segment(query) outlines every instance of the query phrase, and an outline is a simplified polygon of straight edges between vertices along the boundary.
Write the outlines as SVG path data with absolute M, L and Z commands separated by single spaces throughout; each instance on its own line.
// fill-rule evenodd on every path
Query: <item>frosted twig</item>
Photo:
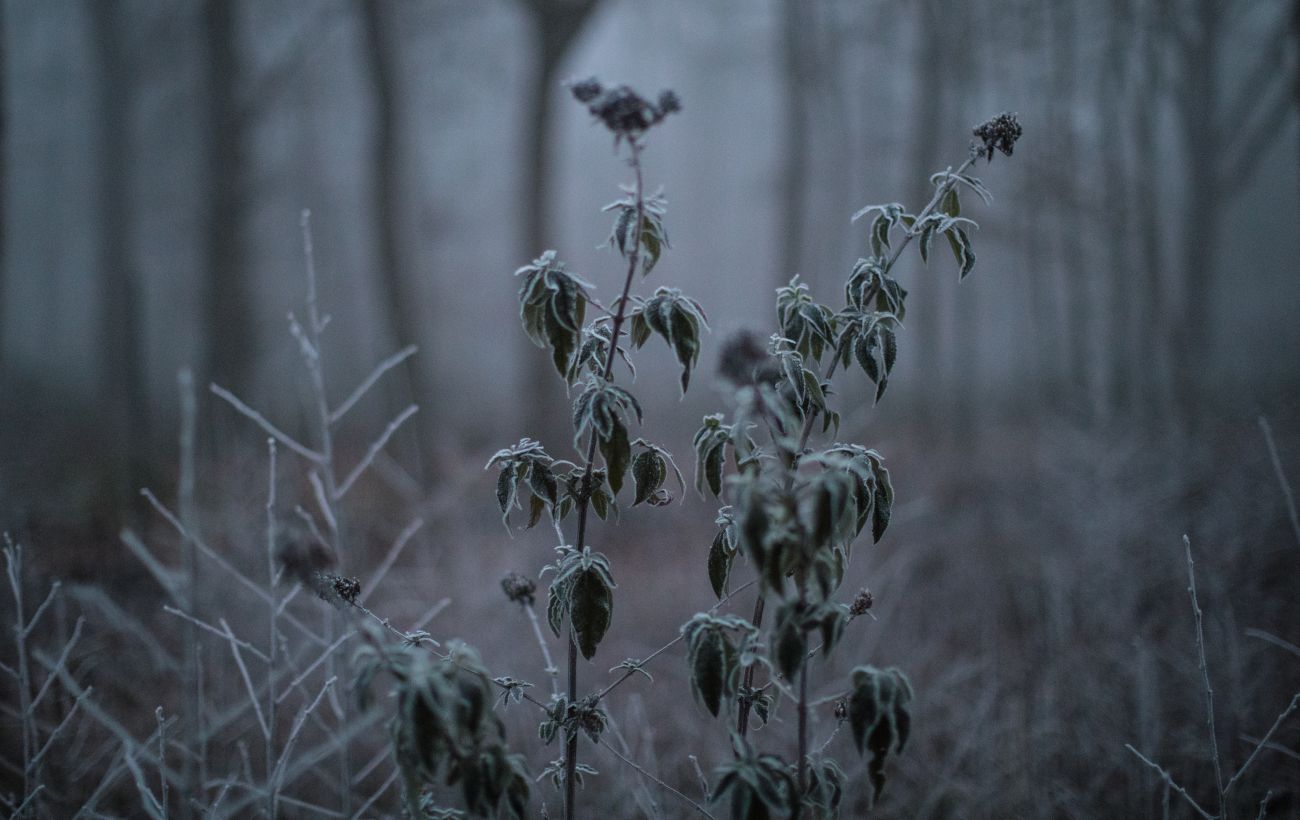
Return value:
M 296 715 L 288 737 L 274 768 L 271 782 L 268 788 L 277 789 L 283 784 L 283 776 L 294 745 L 307 719 L 317 707 L 324 696 L 334 685 L 338 678 L 332 676 L 324 684 L 313 700 Z
M 410 540 L 419 529 L 423 526 L 424 522 L 421 518 L 416 518 L 399 534 L 382 561 L 364 585 L 358 600 L 363 604 L 379 585 L 400 556 Z
M 1274 440 L 1270 424 L 1262 414 L 1257 420 L 1263 434 L 1273 467 L 1285 499 L 1292 529 L 1298 546 L 1300 544 L 1300 515 L 1297 511 L 1296 502 L 1289 482 L 1285 474 Z
M 688 758 L 691 762 L 701 787 L 704 803 L 710 802 L 712 798 L 711 789 L 707 778 L 701 767 L 697 756 L 693 754 L 688 754 Z
M 154 710 L 157 724 L 159 769 L 160 769 L 160 805 L 162 817 L 166 820 L 168 813 L 169 796 L 167 779 L 165 775 L 166 761 L 166 738 L 165 731 L 166 721 L 161 705 Z
M 1270 788 L 1260 802 L 1258 813 L 1255 820 L 1263 820 L 1267 813 L 1268 804 L 1272 797 L 1273 793 Z
M 133 531 L 129 529 L 123 529 L 119 535 L 121 541 L 149 572 L 175 602 L 179 603 L 180 580 L 176 573 L 166 567 L 158 561 Z
M 1197 600 L 1194 566 L 1189 537 L 1184 534 L 1184 541 L 1189 577 L 1189 585 L 1188 589 L 1195 621 L 1197 646 L 1199 657 L 1199 664 L 1206 696 L 1207 722 L 1211 753 L 1219 804 L 1219 817 L 1226 817 L 1226 791 L 1224 783 L 1215 727 L 1213 696 L 1213 690 L 1209 676 L 1203 631 L 1202 611 Z
M 396 780 L 399 773 L 395 769 L 378 789 L 367 799 L 353 815 L 353 820 L 359 820 L 365 813 L 393 784 Z
M 84 617 L 78 617 L 72 635 L 65 644 L 54 664 L 52 672 L 56 672 L 66 669 L 68 659 L 72 650 L 78 641 L 85 621 Z M 36 694 L 25 707 L 26 715 L 34 716 L 38 707 L 51 688 L 55 679 L 54 674 L 49 674 Z
M 25 638 L 30 636 L 43 615 L 55 598 L 61 588 L 61 582 L 55 580 L 51 585 L 48 593 L 45 599 L 28 620 L 23 630 Z
M 38 784 L 14 810 L 11 815 L 13 818 L 21 817 L 25 809 L 32 804 L 36 797 L 46 788 L 44 784 Z
M 555 665 L 533 606 L 524 603 L 522 607 L 531 625 L 532 630 L 543 657 L 545 665 L 544 671 L 549 677 L 552 696 L 556 698 L 559 694 L 559 668 Z
M 1194 811 L 1206 820 L 1216 820 L 1215 817 L 1202 808 L 1186 790 L 1175 782 L 1169 772 L 1143 755 L 1134 747 L 1130 744 L 1125 744 L 1125 747 L 1149 767 L 1156 771 L 1161 777 L 1167 788 L 1176 793 L 1185 800 Z
M 1240 738 L 1247 743 L 1261 743 L 1265 748 L 1278 753 L 1293 760 L 1300 761 L 1300 753 L 1278 743 L 1274 742 L 1264 742 L 1260 739 L 1243 733 Z
M 133 755 L 132 750 L 124 748 L 124 758 L 133 776 L 135 784 L 148 815 L 156 820 L 164 820 L 162 810 L 157 798 L 149 788 L 145 780 L 144 775 Z
M 386 372 L 396 367 L 415 354 L 418 350 L 417 346 L 412 344 L 386 359 L 375 368 L 366 379 L 362 381 L 349 397 L 336 408 L 329 413 L 329 419 L 331 423 L 337 423 L 370 389 Z
M 269 657 L 260 650 L 251 644 L 180 610 L 166 605 L 162 608 L 170 614 L 177 616 L 225 640 L 233 641 L 241 647 L 254 655 L 264 662 L 269 662 Z
M 224 635 L 228 641 L 233 655 L 246 688 L 247 693 L 262 731 L 264 739 L 269 738 L 270 730 L 246 665 L 239 650 L 240 641 L 235 637 L 226 620 L 221 617 L 220 622 Z M 269 664 L 269 658 L 263 656 L 267 660 Z
M 332 533 L 337 534 L 338 530 L 337 520 L 332 508 L 330 497 L 318 472 L 312 471 L 309 475 L 309 480 L 312 486 L 318 506 Z M 321 539 L 325 543 L 334 543 L 333 539 Z
M 173 527 L 183 538 L 190 539 L 196 547 L 234 577 L 242 584 L 260 598 L 264 602 L 269 602 L 272 598 L 260 585 L 250 579 L 232 565 L 223 557 L 195 535 L 164 505 L 157 498 L 149 489 L 145 488 L 140 492 L 150 503 Z
M 684 639 L 684 633 L 679 635 L 643 659 L 636 660 L 635 665 L 627 670 L 622 676 L 611 683 L 598 693 L 595 699 L 597 703 L 605 698 L 611 691 L 634 675 L 643 666 Z M 733 590 L 713 605 L 708 611 L 712 613 L 717 611 L 732 598 L 757 583 L 757 579 L 754 579 Z
M 386 445 L 393 434 L 412 416 L 418 411 L 418 406 L 413 404 L 406 407 L 396 418 L 391 421 L 381 435 L 372 444 L 366 454 L 348 475 L 334 493 L 334 501 L 341 500 L 357 480 L 370 465 L 378 454 Z
M 1261 639 L 1297 656 L 1300 657 L 1300 647 L 1266 631 L 1254 628 L 1249 628 L 1244 631 L 1245 635 Z
M 214 383 L 210 387 L 210 391 L 227 402 L 235 409 L 260 426 L 264 431 L 301 456 L 317 464 L 323 463 L 324 457 L 318 452 L 300 443 L 287 434 L 277 428 L 257 411 L 250 407 L 228 390 Z
M 42 747 L 25 768 L 30 772 L 34 772 L 38 769 L 40 762 L 53 746 L 54 743 L 81 708 L 82 702 L 93 691 L 93 687 L 87 687 L 83 692 L 76 696 L 72 705 L 59 723 L 50 734 Z
M 1230 791 L 1256 759 L 1260 752 L 1264 749 L 1280 726 L 1300 705 L 1300 691 L 1292 697 L 1289 704 L 1277 717 L 1274 723 L 1265 735 L 1256 745 L 1247 759 L 1238 770 L 1230 779 L 1224 788 L 1225 794 Z
M 695 811 L 708 818 L 713 818 L 713 815 L 697 802 L 653 774 L 620 752 L 606 740 L 600 739 L 600 745 L 607 749 L 619 759 L 642 776 L 689 804 Z
M 288 687 L 275 698 L 275 703 L 281 703 L 296 689 L 323 663 L 346 641 L 352 637 L 351 633 L 346 633 L 338 638 L 328 647 L 318 655 L 316 659 L 304 669 L 289 683 Z

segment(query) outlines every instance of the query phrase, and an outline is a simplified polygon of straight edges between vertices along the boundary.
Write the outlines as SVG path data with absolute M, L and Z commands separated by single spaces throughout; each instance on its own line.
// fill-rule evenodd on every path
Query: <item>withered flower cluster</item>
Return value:
M 671 114 L 681 110 L 681 102 L 672 90 L 663 90 L 655 102 L 649 101 L 625 85 L 606 88 L 594 77 L 570 82 L 567 87 L 576 99 L 587 106 L 590 113 L 604 124 L 615 136 L 616 142 L 623 139 L 634 139 Z
M 1017 119 L 1017 114 L 1004 112 L 973 129 L 973 134 L 983 142 L 982 153 L 986 154 L 988 162 L 992 160 L 995 150 L 1001 151 L 1007 157 L 1012 155 L 1015 142 L 1019 139 L 1022 133 L 1022 128 Z

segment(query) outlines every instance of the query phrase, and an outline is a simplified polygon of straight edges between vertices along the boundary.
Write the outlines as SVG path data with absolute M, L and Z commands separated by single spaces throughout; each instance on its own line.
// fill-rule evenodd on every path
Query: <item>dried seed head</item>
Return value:
M 325 572 L 320 572 L 315 574 L 313 581 L 310 585 L 321 599 L 339 608 L 356 604 L 361 591 L 361 586 L 358 579 Z
M 305 529 L 290 526 L 282 530 L 273 555 L 280 566 L 284 578 L 311 587 L 316 585 L 318 574 L 326 572 L 336 566 L 336 558 L 331 548 L 320 541 Z
M 720 355 L 718 368 L 720 376 L 737 387 L 772 381 L 780 376 L 779 366 L 769 353 L 761 338 L 751 331 L 743 330 L 732 335 L 724 344 Z
M 872 607 L 874 600 L 872 593 L 863 587 L 851 603 L 849 611 L 851 616 L 856 617 L 863 615 Z
M 509 600 L 527 606 L 533 606 L 535 598 L 536 585 L 534 581 L 516 572 L 511 572 L 502 579 L 501 584 L 503 590 Z
M 1017 119 L 1017 114 L 1005 112 L 974 128 L 972 133 L 983 142 L 982 153 L 986 154 L 988 162 L 992 160 L 995 149 L 1008 156 L 1012 155 L 1015 143 L 1022 136 L 1022 128 Z
M 837 721 L 842 721 L 848 718 L 848 704 L 846 698 L 841 697 L 835 701 L 834 715 Z
M 570 81 L 568 85 L 569 90 L 578 101 L 582 103 L 589 103 L 601 94 L 603 89 L 599 81 L 592 77 L 587 79 Z
M 595 77 L 569 82 L 568 87 L 575 99 L 587 106 L 590 113 L 604 124 L 615 136 L 616 142 L 625 139 L 633 139 L 660 122 L 668 115 L 681 110 L 681 102 L 677 95 L 670 90 L 662 91 L 656 102 L 651 102 L 625 85 L 606 89 Z

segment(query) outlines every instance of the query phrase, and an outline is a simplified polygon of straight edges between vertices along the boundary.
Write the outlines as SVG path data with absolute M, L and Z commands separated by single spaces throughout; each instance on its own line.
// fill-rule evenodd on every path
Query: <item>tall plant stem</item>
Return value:
M 635 175 L 634 197 L 635 201 L 635 231 L 632 249 L 628 256 L 628 267 L 621 295 L 616 306 L 611 329 L 611 339 L 602 374 L 603 380 L 611 380 L 621 332 L 625 320 L 630 291 L 639 261 L 644 214 L 643 182 L 640 161 L 641 144 L 634 138 L 629 138 L 630 154 L 629 163 Z M 580 492 L 577 505 L 577 523 L 576 549 L 582 551 L 586 544 L 586 528 L 595 456 L 598 440 L 594 430 L 588 443 Z M 575 817 L 578 734 L 574 732 L 567 737 L 565 752 L 565 793 L 564 814 L 565 820 L 571 820 Z M 578 647 L 570 624 L 568 648 L 568 696 L 570 704 L 577 702 L 577 669 Z
M 917 216 L 914 224 L 918 225 L 937 208 L 943 198 L 957 183 L 957 177 L 974 165 L 977 156 L 973 155 L 966 160 L 939 185 L 931 199 Z M 802 430 L 798 448 L 787 465 L 792 470 L 797 464 L 798 457 L 806 448 L 819 412 L 814 409 L 807 414 Z M 885 274 L 890 272 L 906 247 L 919 233 L 909 228 L 892 252 L 884 268 Z M 749 714 L 753 702 L 746 696 L 741 701 L 737 719 L 737 731 L 743 738 L 747 735 Z M 765 607 L 765 595 L 760 591 L 755 603 L 754 611 L 751 621 L 755 628 L 760 628 Z M 836 349 L 833 354 L 822 377 L 823 382 L 833 376 L 838 363 L 840 351 Z M 744 672 L 742 691 L 747 692 L 752 688 L 756 667 L 751 665 Z
M 799 688 L 798 711 L 798 749 L 797 776 L 798 792 L 795 798 L 792 818 L 796 820 L 800 817 L 803 797 L 807 789 L 808 703 L 807 689 L 808 667 L 808 660 L 806 655 L 800 664 L 799 675 L 800 679 Z

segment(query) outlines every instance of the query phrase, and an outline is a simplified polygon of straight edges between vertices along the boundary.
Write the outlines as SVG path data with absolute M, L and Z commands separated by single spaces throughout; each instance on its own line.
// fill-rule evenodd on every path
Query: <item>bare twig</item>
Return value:
M 277 428 L 267 420 L 257 411 L 250 407 L 228 390 L 214 383 L 209 385 L 211 392 L 228 403 L 236 410 L 256 423 L 268 434 L 290 449 L 312 462 L 318 464 L 324 463 L 324 455 L 298 442 L 290 436 Z
M 386 372 L 396 367 L 415 354 L 418 350 L 417 346 L 412 344 L 380 363 L 364 381 L 360 383 L 350 396 L 329 414 L 330 423 L 336 423 L 343 418 L 346 414 L 371 388 Z
M 1160 776 L 1168 789 L 1182 797 L 1194 811 L 1206 820 L 1215 820 L 1214 816 L 1201 807 L 1189 793 L 1181 786 L 1175 782 L 1169 772 L 1143 755 L 1129 743 L 1124 746 L 1149 767 L 1156 771 Z
M 1271 461 L 1285 500 L 1294 536 L 1298 545 L 1300 545 L 1300 515 L 1297 511 L 1297 507 L 1293 492 L 1282 465 L 1275 443 L 1270 424 L 1266 418 L 1261 415 L 1258 420 L 1270 457 Z
M 417 517 L 400 533 L 379 565 L 370 575 L 358 598 L 360 602 L 364 603 L 380 584 L 400 556 L 412 537 L 423 527 L 424 521 Z
M 1184 534 L 1184 541 L 1189 579 L 1188 591 L 1195 620 L 1197 645 L 1201 675 L 1206 697 L 1207 727 L 1219 805 L 1219 818 L 1227 818 L 1226 790 L 1224 784 L 1215 726 L 1213 690 L 1209 676 L 1203 631 L 1203 623 L 1202 612 L 1197 599 L 1194 566 L 1189 537 Z
M 609 750 L 612 754 L 639 774 L 685 802 L 697 812 L 705 817 L 713 818 L 712 814 L 700 804 L 672 786 L 662 780 L 620 752 L 607 741 L 602 739 L 600 745 Z
M 1300 705 L 1300 691 L 1294 695 L 1286 708 L 1278 715 L 1270 729 L 1256 745 L 1247 759 L 1238 770 L 1230 779 L 1224 788 L 1225 794 L 1230 791 L 1253 763 L 1261 752 L 1269 743 L 1271 739 L 1281 725 Z
M 395 418 L 391 421 L 383 432 L 372 444 L 366 454 L 348 475 L 334 493 L 335 501 L 341 500 L 370 465 L 378 454 L 386 445 L 394 433 L 412 416 L 418 411 L 418 406 L 413 404 L 408 406 Z

